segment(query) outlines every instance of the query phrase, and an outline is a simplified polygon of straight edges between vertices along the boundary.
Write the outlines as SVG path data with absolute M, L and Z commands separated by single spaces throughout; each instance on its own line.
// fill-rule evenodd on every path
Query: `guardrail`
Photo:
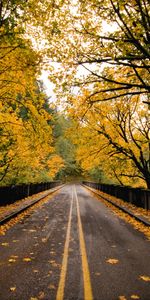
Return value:
M 16 201 L 32 195 L 38 193 L 55 187 L 60 185 L 61 183 L 57 181 L 53 182 L 47 182 L 43 183 L 27 184 L 19 185 L 5 186 L 1 186 L 0 189 L 0 206 L 10 204 L 15 202 Z
M 105 193 L 116 197 L 121 199 L 125 201 L 133 204 L 136 206 L 141 207 L 148 210 L 150 209 L 150 190 L 139 188 L 134 188 L 126 186 L 123 186 L 111 184 L 104 184 L 91 182 L 83 181 L 83 185 L 84 184 L 90 187 L 101 191 Z

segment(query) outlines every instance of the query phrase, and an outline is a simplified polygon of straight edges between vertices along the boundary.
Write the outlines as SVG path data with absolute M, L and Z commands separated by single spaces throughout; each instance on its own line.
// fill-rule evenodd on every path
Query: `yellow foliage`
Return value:
M 74 116 L 75 121 L 74 126 L 69 133 L 72 140 L 77 146 L 76 157 L 81 166 L 86 172 L 96 167 L 100 167 L 107 176 L 109 178 L 123 183 L 124 184 L 138 186 L 146 186 L 146 178 L 144 178 L 145 170 L 149 156 L 149 137 L 148 133 L 149 129 L 147 111 L 139 97 L 135 96 L 129 100 L 125 99 L 124 102 L 120 100 L 111 102 L 106 102 L 93 104 L 90 108 L 86 104 L 84 93 L 81 101 L 81 96 L 74 99 L 75 107 L 71 109 L 71 116 Z
M 52 170 L 50 170 L 50 163 L 48 173 L 46 170 L 48 161 L 51 155 L 55 153 L 54 145 L 52 145 L 53 141 L 52 127 L 47 122 L 52 119 L 51 115 L 44 109 L 45 99 L 45 94 L 41 92 L 38 86 L 36 78 L 39 73 L 39 64 L 40 56 L 31 48 L 31 44 L 29 42 L 20 39 L 21 47 L 17 42 L 11 45 L 9 41 L 4 40 L 0 47 L 0 138 L 0 180 L 6 184 L 14 182 L 33 182 L 45 180 L 51 180 L 62 166 L 61 164 L 59 167 L 59 158 L 57 158 L 57 166 L 54 167 L 55 162 L 52 162 Z M 11 51 L 7 51 L 10 47 Z
M 57 173 L 64 165 L 63 159 L 59 156 L 57 155 L 53 155 L 53 157 L 52 155 L 48 161 L 47 160 L 47 165 L 49 170 L 48 172 L 50 177 L 54 178 Z

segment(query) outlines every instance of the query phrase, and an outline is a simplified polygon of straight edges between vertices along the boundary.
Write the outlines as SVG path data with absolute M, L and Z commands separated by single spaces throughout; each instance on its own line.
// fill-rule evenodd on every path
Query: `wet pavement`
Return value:
M 139 299 L 150 300 L 150 243 L 143 234 L 133 228 L 132 226 L 121 219 L 102 203 L 95 198 L 89 191 L 79 185 L 67 185 L 57 192 L 50 196 L 46 203 L 38 207 L 23 219 L 6 231 L 5 235 L 0 237 L 0 300 L 35 300 L 39 299 L 48 300 L 114 300 Z

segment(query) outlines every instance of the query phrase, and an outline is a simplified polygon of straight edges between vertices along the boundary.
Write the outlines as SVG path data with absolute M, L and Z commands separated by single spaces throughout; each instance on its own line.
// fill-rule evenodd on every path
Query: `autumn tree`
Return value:
M 35 84 L 28 92 L 24 98 L 20 93 L 17 97 L 17 99 L 12 97 L 9 101 L 1 102 L 0 125 L 0 133 L 1 137 L 0 148 L 0 178 L 1 184 L 8 184 L 13 183 L 47 181 L 52 180 L 63 165 L 63 161 L 56 153 L 53 141 L 53 134 L 51 124 L 52 115 L 45 110 L 45 97 L 43 93 L 37 89 L 39 85 Z M 8 100 L 6 96 L 6 100 Z
M 47 24 L 51 33 L 49 51 L 53 60 L 57 62 L 57 68 L 51 78 L 56 84 L 58 92 L 58 96 L 67 102 L 70 111 L 80 116 L 81 134 L 84 132 L 83 137 L 83 144 L 86 139 L 88 130 L 91 146 L 96 153 L 105 148 L 105 156 L 102 157 L 104 161 L 111 154 L 111 170 L 122 185 L 125 181 L 125 177 L 135 178 L 140 177 L 144 180 L 149 188 L 149 123 L 147 107 L 146 103 L 149 103 L 150 79 L 150 50 L 149 46 L 150 42 L 150 15 L 149 17 L 150 6 L 149 1 L 141 0 L 128 1 L 124 0 L 110 0 L 104 1 L 98 0 L 78 1 L 69 1 L 56 7 L 53 11 L 52 23 Z M 114 102 L 115 100 L 117 105 L 120 100 L 120 110 L 118 118 L 117 116 L 117 109 Z M 100 129 L 95 125 L 94 118 L 101 124 Z M 84 158 L 86 151 L 83 150 L 82 160 L 86 163 Z M 138 102 L 135 110 L 134 106 L 134 102 Z M 113 153 L 108 155 L 106 149 Z M 92 130 L 98 132 L 91 135 Z M 122 170 L 118 172 L 118 164 Z M 108 117 L 104 107 L 107 107 Z M 123 171 L 127 168 L 129 173 Z M 122 109 L 127 111 L 122 114 Z M 78 138 L 82 145 L 82 139 Z M 101 146 L 95 146 L 95 140 L 97 144 Z M 63 95 L 67 95 L 66 99 Z M 103 125 L 103 118 L 105 122 Z M 82 151 L 81 147 L 78 148 Z
M 149 189 L 150 185 L 150 128 L 148 110 L 143 104 L 140 97 L 136 96 L 132 99 L 116 100 L 110 103 L 95 103 L 92 107 L 86 114 L 83 119 L 82 105 L 80 106 L 80 110 L 74 107 L 70 112 L 78 121 L 76 125 L 79 129 L 75 131 L 73 139 L 78 146 L 77 157 L 82 166 L 85 170 L 89 170 L 95 167 L 101 167 L 104 172 L 111 178 L 115 178 L 121 184 L 141 185 L 145 184 Z M 77 101 L 84 101 L 80 96 Z
M 88 99 L 89 105 L 96 101 L 101 101 L 120 98 L 127 95 L 142 95 L 147 101 L 147 95 L 150 89 L 149 80 L 150 80 L 149 67 L 150 52 L 149 43 L 150 38 L 149 34 L 150 30 L 149 15 L 150 8 L 148 0 L 136 0 L 129 2 L 125 0 L 110 0 L 104 1 L 100 0 L 76 1 L 33 1 L 23 1 L 17 0 L 13 1 L 2 1 L 1 2 L 1 25 L 2 35 L 19 37 L 22 32 L 26 31 L 26 36 L 30 34 L 37 45 L 43 44 L 43 54 L 46 53 L 42 62 L 56 62 L 61 66 L 53 69 L 56 71 L 50 77 L 59 87 L 59 96 L 61 97 L 60 91 L 64 92 L 68 95 L 73 92 L 72 87 L 78 87 L 80 89 L 86 86 L 91 92 Z
M 30 166 L 29 156 L 33 163 L 35 158 L 40 157 L 31 170 L 38 166 L 48 166 L 48 160 L 54 152 L 53 133 L 51 129 L 50 114 L 43 106 L 44 98 L 42 93 L 37 92 L 37 81 L 41 68 L 46 67 L 50 68 L 50 78 L 56 85 L 59 100 L 67 103 L 69 112 L 72 108 L 75 116 L 78 111 L 80 119 L 80 124 L 84 124 L 82 131 L 94 129 L 94 137 L 99 145 L 98 137 L 114 151 L 117 144 L 122 146 L 116 152 L 125 147 L 126 151 L 111 155 L 111 160 L 114 172 L 120 181 L 126 175 L 124 174 L 118 177 L 117 160 L 122 158 L 122 170 L 126 159 L 128 163 L 128 170 L 139 170 L 141 177 L 148 183 L 148 170 L 147 150 L 148 139 L 144 133 L 148 119 L 141 114 L 148 108 L 141 105 L 142 101 L 149 104 L 150 76 L 149 68 L 150 52 L 149 43 L 150 39 L 149 4 L 148 0 L 134 0 L 129 2 L 125 0 L 110 0 L 66 1 L 39 1 L 1 0 L 0 5 L 0 71 L 1 131 L 2 135 L 1 154 L 1 180 L 5 179 L 13 159 L 17 157 L 16 153 L 20 153 L 14 164 L 13 171 L 21 156 L 21 144 L 27 149 L 24 161 Z M 126 121 L 120 119 L 113 124 L 117 117 L 115 102 L 117 106 L 120 100 L 120 115 L 123 109 L 126 110 Z M 127 141 L 123 141 L 123 137 L 119 136 L 118 122 L 125 122 L 125 132 L 122 136 L 128 135 Z M 136 100 L 141 112 L 136 108 L 134 113 L 130 113 L 134 107 Z M 113 130 L 112 136 L 110 130 L 115 128 L 119 141 L 117 141 Z M 45 150 L 43 158 L 40 149 L 41 145 Z M 142 115 L 141 131 L 139 126 L 140 122 L 140 114 Z M 99 119 L 100 129 L 94 121 Z M 54 161 L 59 160 L 58 156 L 53 156 Z M 137 124 L 135 122 L 136 114 L 139 120 Z M 105 107 L 109 113 L 107 117 Z M 103 125 L 102 115 L 105 121 Z M 127 145 L 131 147 L 130 152 Z M 94 143 L 91 138 L 90 143 Z M 55 165 L 59 165 L 58 161 Z
M 148 0 L 134 0 L 129 2 L 125 0 L 109 0 L 105 1 L 97 0 L 79 1 L 67 1 L 64 5 L 56 8 L 53 13 L 53 22 L 49 23 L 49 29 L 51 33 L 49 49 L 53 60 L 63 65 L 62 69 L 56 70 L 55 81 L 59 87 L 59 91 L 68 93 L 73 92 L 73 87 L 78 87 L 78 91 L 84 87 L 88 88 L 91 92 L 87 99 L 90 105 L 96 101 L 103 101 L 121 98 L 125 96 L 140 95 L 147 100 L 147 96 L 150 90 L 150 60 L 150 50 L 149 46 L 150 42 L 150 26 L 149 17 L 150 5 Z
M 29 9 L 33 6 L 27 5 L 27 1 L 17 1 L 1 1 L 0 4 L 0 90 L 0 178 L 0 184 L 12 184 L 24 182 L 35 182 L 45 180 L 52 180 L 63 164 L 62 160 L 56 153 L 53 144 L 53 133 L 50 125 L 50 121 L 52 117 L 49 112 L 45 109 L 46 96 L 41 88 L 37 79 L 39 77 L 41 68 L 41 55 L 33 46 L 25 28 L 23 21 L 29 20 Z M 27 15 L 24 14 L 28 11 Z

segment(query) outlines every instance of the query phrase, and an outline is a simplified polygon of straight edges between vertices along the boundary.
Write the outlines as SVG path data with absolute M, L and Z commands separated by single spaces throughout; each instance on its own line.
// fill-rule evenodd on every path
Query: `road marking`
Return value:
M 75 186 L 74 187 L 76 202 L 77 210 L 78 222 L 79 234 L 80 248 L 82 263 L 83 278 L 84 286 L 84 300 L 93 300 L 93 297 L 91 284 L 89 268 L 88 263 L 86 249 L 84 238 L 84 237 L 81 220 L 80 213 L 79 203 L 77 194 Z
M 70 240 L 71 222 L 72 216 L 73 198 L 73 190 L 72 193 L 72 197 L 70 209 L 68 223 L 67 229 L 66 238 L 64 249 L 62 264 L 62 266 L 61 270 L 59 283 L 56 298 L 56 300 L 63 300 L 64 296 L 65 281 L 66 277 L 67 269 L 68 260 L 69 244 Z

